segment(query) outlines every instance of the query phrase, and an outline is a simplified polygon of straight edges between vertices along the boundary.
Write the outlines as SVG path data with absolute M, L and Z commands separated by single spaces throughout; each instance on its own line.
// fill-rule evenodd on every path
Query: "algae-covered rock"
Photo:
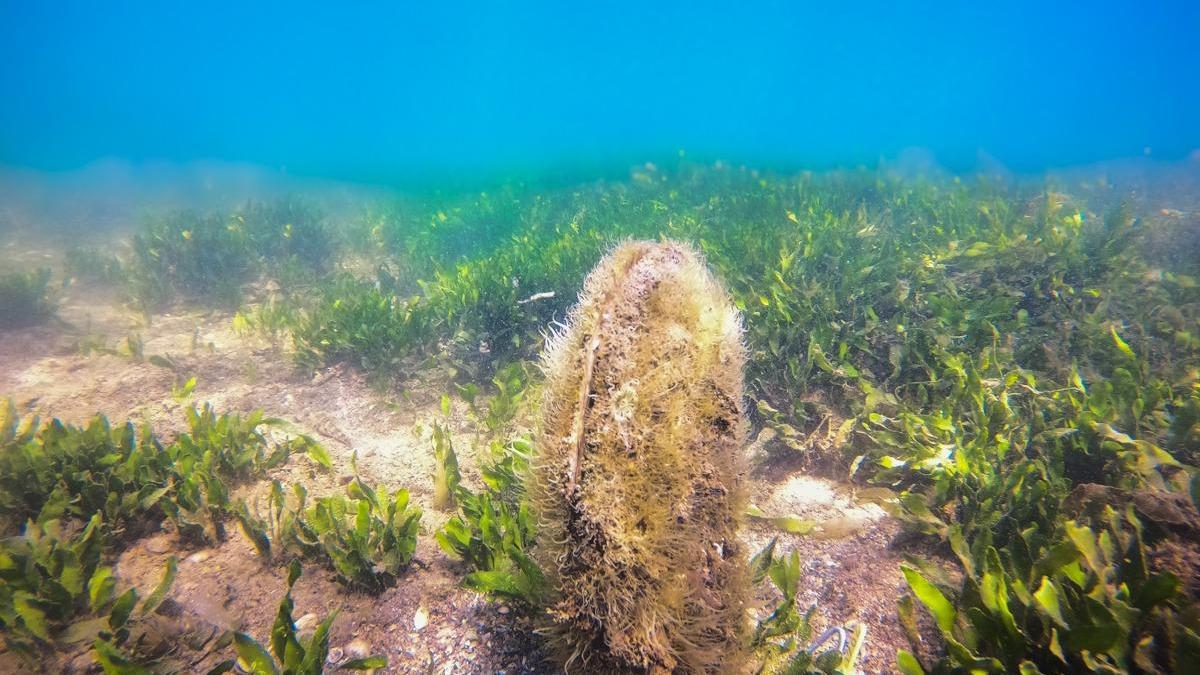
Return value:
M 739 315 L 696 251 L 680 243 L 629 242 L 618 247 L 588 276 L 583 293 L 564 329 L 550 339 L 544 358 L 546 386 L 531 493 L 539 515 L 538 558 L 553 584 L 548 633 L 566 668 L 573 672 L 730 672 L 741 660 L 748 586 L 743 551 L 735 535 L 744 505 L 743 345 Z

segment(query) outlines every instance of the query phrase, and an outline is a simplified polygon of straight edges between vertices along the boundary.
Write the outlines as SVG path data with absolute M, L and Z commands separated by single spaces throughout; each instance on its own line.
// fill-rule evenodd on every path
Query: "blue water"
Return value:
M 75 168 L 102 158 L 183 162 L 205 158 L 255 163 L 301 175 L 379 182 L 490 171 L 600 173 L 679 154 L 783 168 L 869 165 L 917 147 L 951 169 L 968 170 L 991 163 L 1022 172 L 1139 155 L 1176 160 L 1200 147 L 1200 10 L 1195 2 L 987 3 L 881 2 L 839 3 L 647 3 L 394 3 L 4 2 L 0 14 L 0 164 L 54 170 Z

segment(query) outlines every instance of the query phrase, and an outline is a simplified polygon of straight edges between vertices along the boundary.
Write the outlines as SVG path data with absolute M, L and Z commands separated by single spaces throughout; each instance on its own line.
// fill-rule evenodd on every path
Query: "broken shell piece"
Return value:
M 419 606 L 414 614 L 412 624 L 413 630 L 419 632 L 428 625 L 429 621 L 428 610 L 423 606 Z
M 345 648 L 345 656 L 349 659 L 364 659 L 370 657 L 370 645 L 364 640 L 360 638 L 356 638 L 349 643 Z
M 307 613 L 299 618 L 295 623 L 295 629 L 297 633 L 304 633 L 313 629 L 318 622 L 318 617 L 312 613 Z

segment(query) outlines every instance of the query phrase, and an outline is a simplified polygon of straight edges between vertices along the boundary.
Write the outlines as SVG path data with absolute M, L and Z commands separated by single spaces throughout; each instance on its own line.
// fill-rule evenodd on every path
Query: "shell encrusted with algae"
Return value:
M 698 252 L 684 243 L 635 241 L 618 245 L 591 273 L 564 329 L 550 338 L 542 361 L 547 380 L 530 491 L 540 520 L 537 555 L 553 586 L 545 631 L 566 669 L 572 672 L 730 672 L 742 659 L 748 589 L 745 555 L 735 535 L 745 506 L 743 371 L 745 359 L 740 316 Z

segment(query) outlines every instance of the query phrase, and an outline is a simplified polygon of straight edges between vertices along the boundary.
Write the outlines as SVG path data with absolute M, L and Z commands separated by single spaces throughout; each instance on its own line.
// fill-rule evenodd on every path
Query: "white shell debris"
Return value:
M 415 612 L 413 618 L 413 630 L 419 632 L 428 625 L 429 621 L 428 611 L 424 606 L 420 606 Z

